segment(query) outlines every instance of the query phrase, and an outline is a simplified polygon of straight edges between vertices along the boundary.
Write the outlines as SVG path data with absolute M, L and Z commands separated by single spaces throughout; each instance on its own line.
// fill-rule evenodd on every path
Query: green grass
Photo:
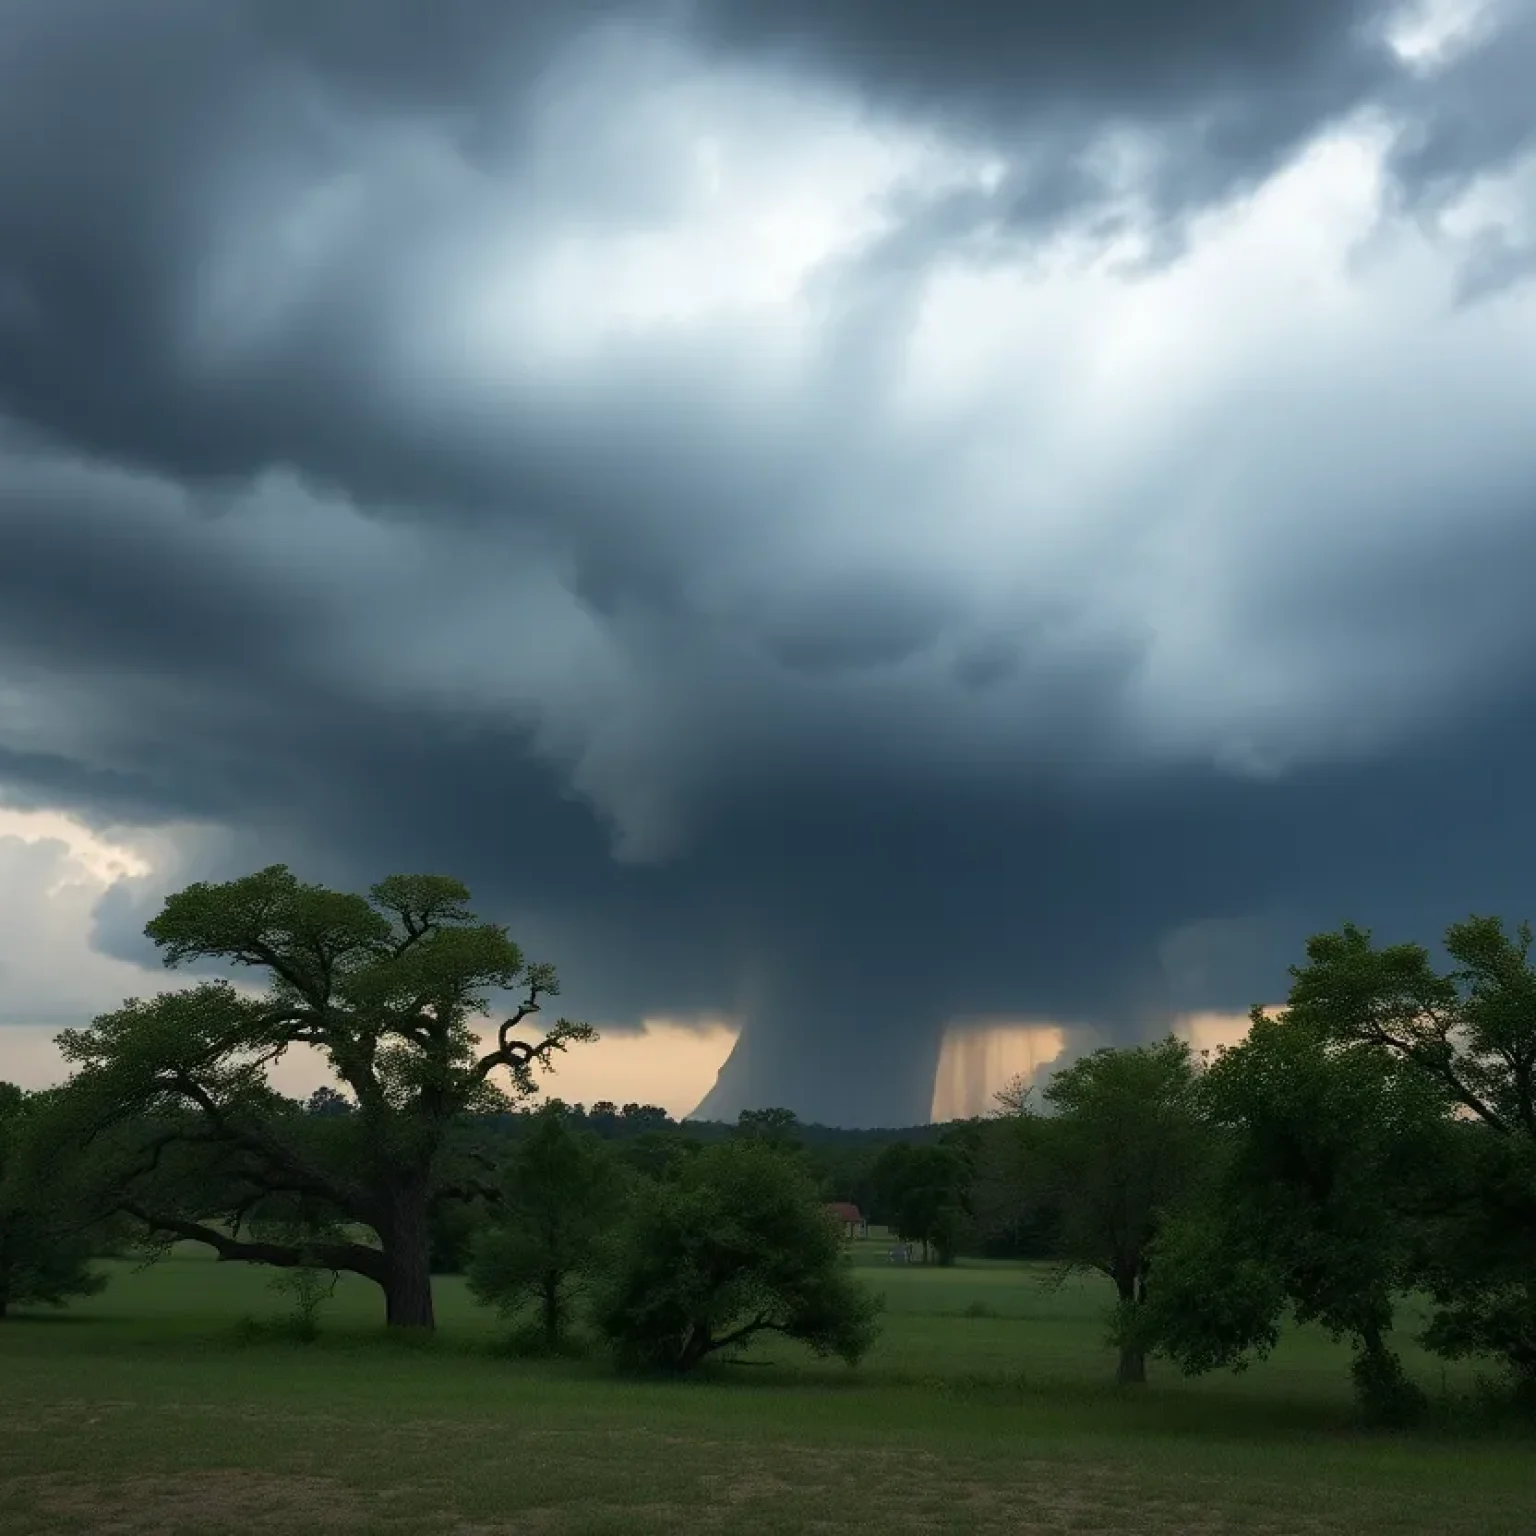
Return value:
M 1051 1292 L 1021 1266 L 970 1264 L 948 1271 L 888 1267 L 874 1243 L 857 1260 L 889 1300 L 885 1337 L 857 1372 L 777 1349 L 759 1367 L 723 1367 L 694 1382 L 618 1381 L 598 1363 L 518 1364 L 492 1355 L 501 1327 L 452 1280 L 438 1281 L 439 1335 L 422 1345 L 384 1339 L 377 1290 L 360 1280 L 342 1283 L 316 1347 L 236 1342 L 238 1319 L 282 1310 L 264 1272 L 182 1254 L 147 1272 L 118 1265 L 109 1290 L 68 1312 L 0 1324 L 0 1531 L 15 1536 L 94 1531 L 176 1533 L 594 1533 L 1002 1532 L 1291 1533 L 1526 1533 L 1536 1530 L 1536 1448 L 1529 1440 L 1447 1432 L 1372 1436 L 1353 1427 L 1345 1351 L 1310 1331 L 1293 1331 L 1271 1361 L 1245 1374 L 1187 1382 L 1162 1366 L 1145 1392 L 1118 1392 L 1103 1337 L 1103 1289 L 1083 1280 Z M 1404 1344 L 1405 1354 L 1432 1393 L 1469 1384 Z

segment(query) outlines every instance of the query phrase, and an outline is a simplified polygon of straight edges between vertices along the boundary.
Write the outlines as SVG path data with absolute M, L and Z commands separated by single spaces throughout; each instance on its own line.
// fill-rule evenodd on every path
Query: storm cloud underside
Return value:
M 1536 450 L 1528 427 L 1536 390 L 1536 5 L 1170 4 L 571 3 L 23 0 L 0 21 L 0 796 L 108 826 L 177 828 L 177 858 L 107 891 L 92 930 L 104 953 L 146 959 L 141 929 L 167 885 L 285 859 L 311 878 L 363 883 L 394 869 L 449 870 L 567 979 L 564 1006 L 618 1029 L 649 1017 L 738 1016 L 744 1028 L 707 1109 L 783 1103 L 819 1120 L 901 1124 L 925 1116 L 946 1020 L 1025 1016 L 1134 1040 L 1187 1013 L 1274 999 L 1306 933 L 1346 918 L 1417 937 L 1472 909 L 1530 913 L 1536 755 Z

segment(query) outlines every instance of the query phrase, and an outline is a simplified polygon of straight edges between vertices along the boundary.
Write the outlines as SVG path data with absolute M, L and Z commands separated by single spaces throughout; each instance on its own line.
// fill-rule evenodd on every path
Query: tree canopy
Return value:
M 1220 1053 L 1200 1084 L 1207 1112 L 1219 1138 L 1215 1171 L 1199 1203 L 1182 1211 L 1154 1242 L 1152 1261 L 1158 1281 L 1142 1324 L 1158 1346 L 1192 1374 L 1264 1356 L 1277 1341 L 1286 1309 L 1301 1323 L 1314 1322 L 1356 1346 L 1355 1379 L 1362 1404 L 1377 1419 L 1399 1419 L 1416 1411 L 1415 1397 L 1387 1340 L 1398 1298 L 1412 1286 L 1423 1234 L 1423 1182 L 1445 1150 L 1445 1098 L 1437 1087 L 1367 1045 L 1333 1042 L 1288 1013 L 1273 1019 L 1256 1012 L 1247 1039 Z
M 27 1093 L 12 1083 L 0 1082 L 0 1319 L 4 1319 L 12 1306 L 39 1304 L 62 1307 L 69 1299 L 99 1291 L 105 1280 L 91 1268 L 92 1232 L 87 1210 L 70 1181 L 61 1177 L 46 1155 L 46 1141 L 38 1135 L 39 1126 L 57 1096 L 50 1093 Z
M 1116 1331 L 1121 1344 L 1117 1378 L 1126 1385 L 1145 1381 L 1145 1350 L 1136 1332 L 1136 1314 L 1147 1300 L 1153 1242 L 1169 1212 L 1191 1195 L 1209 1166 L 1210 1140 L 1198 1097 L 1198 1064 L 1186 1042 L 1173 1037 L 1133 1049 L 1099 1049 L 1054 1075 L 1043 1095 L 1045 1111 L 1037 1110 L 1029 1093 L 1015 1093 L 991 1135 L 1012 1142 L 1011 1154 L 984 1158 L 994 1185 L 984 1201 L 993 1220 L 1003 1199 L 995 1181 L 1007 1171 L 1018 1181 L 1009 1198 L 1023 1213 L 1036 1206 L 1050 1210 L 1055 1253 L 1067 1266 L 1096 1270 L 1114 1283 L 1118 1304 Z
M 876 1336 L 879 1303 L 844 1264 L 840 1235 L 824 1209 L 812 1177 L 797 1159 L 758 1139 L 744 1138 L 709 1146 L 676 1165 L 665 1180 L 640 1185 L 619 1236 L 613 1264 L 596 1315 L 621 1360 L 632 1366 L 688 1372 L 710 1356 L 738 1351 L 766 1332 L 797 1339 L 822 1355 L 837 1355 L 852 1364 L 862 1357 Z
M 450 1167 L 453 1122 L 466 1112 L 506 1109 L 536 1092 L 536 1070 L 573 1042 L 593 1038 L 591 1027 L 563 1019 L 530 1039 L 520 1033 L 559 989 L 552 967 L 528 961 L 503 927 L 476 919 L 462 883 L 434 875 L 391 875 L 362 896 L 304 884 L 280 864 L 228 883 L 197 883 L 172 896 L 145 929 L 171 967 L 204 963 L 265 976 L 260 993 L 219 978 L 123 1006 L 59 1037 L 74 1070 L 67 1092 L 73 1111 L 90 1135 L 117 1132 L 126 1143 L 111 1189 L 113 1203 L 162 1240 L 189 1238 L 209 1244 L 223 1258 L 293 1267 L 310 1261 L 364 1275 L 383 1286 L 391 1325 L 432 1326 L 429 1262 L 431 1212 L 441 1201 L 494 1192 L 474 1169 Z M 299 1045 L 315 1049 L 350 1095 L 355 1112 L 305 1114 L 270 1087 L 268 1069 Z M 288 1243 L 253 1236 L 249 1225 L 275 1208 L 291 1209 L 323 1234 L 324 1242 Z M 475 1022 L 487 1014 L 495 994 L 514 989 L 521 999 L 483 1044 Z
M 1374 945 L 1370 932 L 1351 925 L 1308 941 L 1306 964 L 1295 969 L 1286 1013 L 1327 1039 L 1378 1052 L 1439 1091 L 1457 1123 L 1443 1159 L 1423 1179 L 1437 1209 L 1435 1238 L 1423 1255 L 1421 1278 L 1438 1305 L 1425 1339 L 1446 1354 L 1497 1353 L 1516 1375 L 1522 1392 L 1536 1398 L 1536 966 L 1532 959 L 1533 932 L 1528 922 L 1511 932 L 1499 918 L 1474 915 L 1447 928 L 1443 945 L 1453 965 L 1439 971 L 1421 944 Z
M 575 1128 L 561 1108 L 548 1106 L 535 1115 L 533 1129 L 514 1144 L 503 1166 L 500 1179 L 501 1199 L 475 1241 L 468 1267 L 470 1289 L 477 1298 L 511 1317 L 531 1302 L 538 1308 L 540 1341 L 547 1350 L 556 1351 L 565 1339 L 575 1294 L 592 1281 L 605 1236 L 621 1212 L 624 1189 L 620 1165 L 606 1144 L 590 1131 Z

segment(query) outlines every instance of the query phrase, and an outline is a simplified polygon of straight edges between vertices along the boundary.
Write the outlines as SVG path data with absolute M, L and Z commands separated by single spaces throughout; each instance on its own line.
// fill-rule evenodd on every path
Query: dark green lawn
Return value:
M 120 1267 L 109 1290 L 65 1315 L 0 1324 L 0 1530 L 8 1536 L 79 1532 L 439 1532 L 475 1536 L 504 1532 L 1019 1532 L 1536 1533 L 1536 1441 L 1465 1434 L 1367 1435 L 1352 1428 L 1344 1352 L 1304 1330 L 1248 1375 L 1187 1382 L 1160 1368 L 1148 1390 L 1126 1394 L 1110 1385 L 1098 1286 L 1076 1282 L 1052 1294 L 1018 1266 L 968 1266 L 946 1271 L 886 1267 L 873 1247 L 861 1257 L 890 1300 L 885 1338 L 856 1373 L 779 1350 L 767 1366 L 726 1368 L 694 1383 L 614 1381 L 599 1364 L 531 1365 L 492 1357 L 497 1321 L 471 1305 L 459 1281 L 439 1280 L 440 1335 L 429 1348 L 381 1342 L 378 1293 L 361 1281 L 340 1290 L 318 1347 L 236 1344 L 233 1325 L 242 1314 L 277 1312 L 266 1273 L 185 1255 L 141 1274 Z M 1466 1383 L 1408 1349 L 1431 1391 Z M 996 1316 L 964 1316 L 978 1302 Z

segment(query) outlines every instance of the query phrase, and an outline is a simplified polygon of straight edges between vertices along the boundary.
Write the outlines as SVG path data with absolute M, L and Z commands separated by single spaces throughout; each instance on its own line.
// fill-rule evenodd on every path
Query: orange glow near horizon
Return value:
M 930 1119 L 939 1122 L 985 1115 L 996 1108 L 995 1095 L 1018 1076 L 1035 1081 L 1042 1069 L 1062 1055 L 1067 1045 L 1067 1031 L 1057 1025 L 1013 1020 L 990 1020 L 948 1026 L 946 1030 L 935 1075 Z
M 993 1020 L 952 1024 L 946 1029 L 935 1080 L 930 1118 L 937 1122 L 986 1115 L 997 1108 L 996 1094 L 1020 1076 L 1030 1083 L 1040 1083 L 1047 1069 L 1066 1052 L 1073 1031 L 1057 1024 L 1016 1020 Z M 1207 1012 L 1179 1016 L 1172 1031 L 1199 1053 L 1239 1043 L 1248 1033 L 1248 1015 Z M 1088 1049 L 1115 1041 L 1097 1040 L 1086 1032 L 1080 1043 Z
M 540 1078 L 541 1096 L 588 1104 L 604 1100 L 657 1105 L 677 1119 L 689 1113 L 713 1086 L 716 1074 L 733 1047 L 739 1030 L 725 1020 L 706 1020 L 696 1024 L 654 1019 L 637 1030 L 601 1030 L 598 1042 L 573 1046 L 555 1061 L 555 1071 Z M 54 1042 L 56 1026 L 8 1026 L 0 1029 L 0 1078 L 32 1090 L 61 1082 L 69 1071 Z M 310 1047 L 293 1047 L 272 1069 L 269 1079 L 278 1091 L 301 1099 L 333 1078 L 323 1058 Z
M 600 1030 L 600 1039 L 591 1045 L 573 1046 L 541 1081 L 542 1095 L 587 1104 L 605 1100 L 659 1105 L 675 1118 L 686 1116 L 709 1092 L 740 1031 L 726 1018 L 688 1023 L 652 1018 L 640 1030 Z M 1036 1083 L 1067 1049 L 1074 1032 L 1052 1023 L 1002 1019 L 959 1022 L 945 1030 L 929 1113 L 936 1122 L 985 1115 L 996 1108 L 995 1095 L 1017 1076 Z M 33 1089 L 61 1081 L 67 1070 L 53 1042 L 54 1027 L 12 1026 L 0 1030 L 0 1077 Z M 1198 1051 L 1238 1043 L 1248 1031 L 1248 1018 L 1242 1014 L 1201 1013 L 1181 1017 L 1174 1030 Z M 301 1098 L 332 1079 L 324 1061 L 308 1047 L 292 1049 L 272 1071 L 272 1084 L 282 1092 Z

